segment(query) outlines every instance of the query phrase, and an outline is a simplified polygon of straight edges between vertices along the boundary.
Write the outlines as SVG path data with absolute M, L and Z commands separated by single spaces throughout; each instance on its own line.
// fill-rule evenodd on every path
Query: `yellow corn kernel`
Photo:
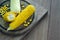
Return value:
M 16 16 L 17 15 L 13 12 L 8 12 L 3 15 L 3 19 L 8 22 L 10 22 L 14 20 Z
M 29 24 L 24 24 L 25 27 L 29 26 L 27 25 Z
M 30 24 L 30 22 L 27 22 L 27 24 Z
M 19 13 L 19 14 L 16 18 L 14 22 L 10 23 L 9 28 L 6 30 L 15 30 L 17 28 L 25 21 L 32 15 L 33 15 L 34 11 L 35 11 L 35 7 L 32 5 L 28 5 L 24 10 L 23 9 L 21 13 Z
M 32 20 L 33 19 L 30 19 L 30 23 Z
M 10 6 L 8 4 L 5 6 Z
M 26 21 L 23 23 L 28 23 Z
M 23 4 L 22 8 L 26 7 L 24 6 Z

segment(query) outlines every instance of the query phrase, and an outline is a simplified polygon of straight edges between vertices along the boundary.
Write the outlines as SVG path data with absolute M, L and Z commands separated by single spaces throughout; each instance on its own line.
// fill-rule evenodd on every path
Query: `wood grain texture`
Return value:
M 43 18 L 45 19 L 42 19 L 34 29 L 22 40 L 47 40 L 47 36 L 48 26 L 48 15 L 47 15 Z
M 51 3 L 50 10 L 49 8 L 50 13 L 48 14 L 50 14 L 49 19 L 50 17 L 49 24 L 49 29 L 48 36 L 48 40 L 60 40 L 60 0 L 52 0 Z

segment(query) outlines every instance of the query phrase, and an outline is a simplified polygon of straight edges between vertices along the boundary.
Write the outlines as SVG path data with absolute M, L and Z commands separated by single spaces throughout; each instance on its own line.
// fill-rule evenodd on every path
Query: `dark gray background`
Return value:
M 50 0 L 50 5 L 51 3 L 49 10 L 49 19 L 50 17 L 49 22 L 49 27 L 48 36 L 48 40 L 60 40 L 60 0 Z

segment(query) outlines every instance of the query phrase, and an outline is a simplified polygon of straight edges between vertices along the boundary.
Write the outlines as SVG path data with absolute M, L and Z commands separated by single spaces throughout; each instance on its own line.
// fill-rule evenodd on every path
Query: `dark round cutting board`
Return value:
M 11 31 L 7 31 L 8 26 L 9 28 L 9 23 L 4 21 L 1 15 L 1 12 L 0 15 L 0 31 L 4 34 L 12 36 L 19 35 L 23 35 L 26 31 L 23 32 L 21 31 L 29 27 L 29 25 L 32 23 L 34 18 L 34 14 L 27 20 L 26 21 L 26 22 L 30 22 L 31 23 L 26 27 L 23 25 L 26 23 L 23 23 L 20 27 L 15 30 Z M 7 0 L 5 1 L 0 4 L 0 8 L 4 6 L 5 5 L 7 5 L 8 9 L 7 12 L 11 11 L 10 10 L 10 2 L 11 1 Z M 21 10 L 22 10 L 28 5 L 30 5 L 30 3 L 24 0 L 21 0 Z M 31 22 L 28 20 L 32 19 L 32 21 Z M 25 7 L 22 7 L 23 6 Z

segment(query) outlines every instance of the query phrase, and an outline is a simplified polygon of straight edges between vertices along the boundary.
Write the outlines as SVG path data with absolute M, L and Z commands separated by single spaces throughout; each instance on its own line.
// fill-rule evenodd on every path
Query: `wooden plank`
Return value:
M 49 27 L 48 36 L 48 40 L 60 40 L 60 30 L 59 32 L 60 28 L 60 0 L 53 0 L 50 2 L 51 4 L 50 10 L 49 8 L 50 13 L 48 14 L 50 14 L 49 19 L 50 17 L 49 22 Z M 51 2 L 52 2 L 53 3 L 51 3 Z

